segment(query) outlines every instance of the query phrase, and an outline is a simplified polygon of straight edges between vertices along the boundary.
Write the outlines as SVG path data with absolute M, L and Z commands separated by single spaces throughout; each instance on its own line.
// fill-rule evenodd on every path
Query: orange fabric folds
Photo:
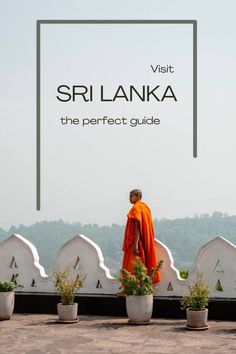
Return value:
M 123 244 L 122 249 L 124 253 L 123 255 L 122 268 L 124 268 L 132 273 L 133 273 L 132 261 L 136 259 L 136 255 L 133 253 L 134 233 L 134 219 L 138 220 L 140 225 L 139 253 L 138 254 L 142 261 L 146 266 L 149 274 L 152 267 L 156 268 L 158 264 L 158 261 L 155 248 L 154 235 L 154 230 L 151 212 L 149 208 L 145 203 L 141 201 L 137 201 L 130 210 L 126 217 L 128 217 L 126 226 L 125 231 Z M 154 283 L 160 282 L 160 273 L 158 270 L 154 278 Z

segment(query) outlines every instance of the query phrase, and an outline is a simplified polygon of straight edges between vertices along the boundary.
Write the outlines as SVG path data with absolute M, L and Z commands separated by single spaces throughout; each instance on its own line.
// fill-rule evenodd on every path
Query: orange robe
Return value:
M 127 216 L 128 218 L 125 230 L 124 239 L 122 249 L 124 253 L 123 256 L 122 267 L 132 273 L 133 271 L 132 261 L 136 260 L 136 256 L 133 252 L 134 236 L 135 231 L 134 221 L 136 218 L 139 222 L 140 226 L 140 237 L 138 243 L 139 253 L 138 255 L 147 268 L 148 274 L 149 274 L 152 267 L 156 268 L 158 264 L 158 261 L 155 248 L 154 237 L 154 229 L 153 225 L 151 212 L 149 208 L 145 203 L 141 201 L 137 201 L 130 210 Z M 157 271 L 153 280 L 154 284 L 160 281 L 160 273 L 161 272 Z

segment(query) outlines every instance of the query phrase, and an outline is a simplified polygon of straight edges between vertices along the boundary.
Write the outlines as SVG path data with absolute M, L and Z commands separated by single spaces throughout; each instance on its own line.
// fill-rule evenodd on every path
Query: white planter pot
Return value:
M 151 295 L 131 296 L 132 295 L 126 296 L 126 306 L 127 314 L 131 322 L 142 323 L 151 321 L 150 320 L 152 315 L 153 307 L 153 294 L 149 294 Z
M 63 305 L 62 303 L 58 303 L 57 306 L 58 313 L 59 319 L 59 320 L 64 321 L 72 321 L 77 320 L 78 304 L 79 303 L 74 303 L 70 305 Z
M 199 328 L 203 328 L 207 327 L 208 309 L 198 310 L 192 310 L 191 308 L 187 308 L 186 310 L 187 320 L 187 324 L 189 327 L 198 329 Z
M 11 291 L 7 292 L 0 292 L 0 320 L 9 320 L 13 312 L 14 306 L 15 295 L 14 291 Z

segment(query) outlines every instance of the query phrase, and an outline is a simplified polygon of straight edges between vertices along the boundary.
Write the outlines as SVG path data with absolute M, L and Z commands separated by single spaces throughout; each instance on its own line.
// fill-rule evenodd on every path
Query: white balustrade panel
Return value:
M 163 264 L 161 270 L 161 280 L 155 293 L 156 296 L 182 296 L 186 294 L 189 286 L 194 280 L 197 272 L 203 272 L 204 278 L 209 284 L 211 289 L 211 297 L 232 298 L 236 297 L 236 246 L 222 237 L 217 236 L 202 247 L 198 253 L 194 265 L 190 271 L 188 279 L 184 280 L 180 278 L 179 271 L 175 268 L 173 258 L 169 249 L 162 243 L 156 240 L 156 251 L 159 260 L 163 260 Z M 80 234 L 75 236 L 63 245 L 60 250 L 54 268 L 63 269 L 68 266 L 71 267 L 74 276 L 80 275 L 86 277 L 83 288 L 79 290 L 79 293 L 88 294 L 116 294 L 119 290 L 120 284 L 118 280 L 111 276 L 110 271 L 104 264 L 104 260 L 101 249 L 92 241 L 83 235 Z M 0 242 L 0 280 L 15 280 L 17 284 L 22 285 L 17 291 L 24 292 L 55 292 L 53 274 L 46 275 L 43 267 L 39 262 L 39 258 L 38 253 L 34 245 L 25 238 L 17 233 Z

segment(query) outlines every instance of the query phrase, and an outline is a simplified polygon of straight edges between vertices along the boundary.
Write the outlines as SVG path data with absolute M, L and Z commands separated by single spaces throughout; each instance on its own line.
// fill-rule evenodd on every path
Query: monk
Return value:
M 131 204 L 133 204 L 133 206 L 130 210 L 127 215 L 128 218 L 125 230 L 124 239 L 122 248 L 123 252 L 123 256 L 122 267 L 132 273 L 133 271 L 132 261 L 135 261 L 137 256 L 139 256 L 146 267 L 149 274 L 152 267 L 156 268 L 158 264 L 158 261 L 155 248 L 154 235 L 154 230 L 151 212 L 148 206 L 141 200 L 142 196 L 142 192 L 138 189 L 133 189 L 130 193 L 129 199 Z M 157 271 L 154 276 L 153 283 L 158 283 L 160 280 L 160 273 L 161 272 Z

